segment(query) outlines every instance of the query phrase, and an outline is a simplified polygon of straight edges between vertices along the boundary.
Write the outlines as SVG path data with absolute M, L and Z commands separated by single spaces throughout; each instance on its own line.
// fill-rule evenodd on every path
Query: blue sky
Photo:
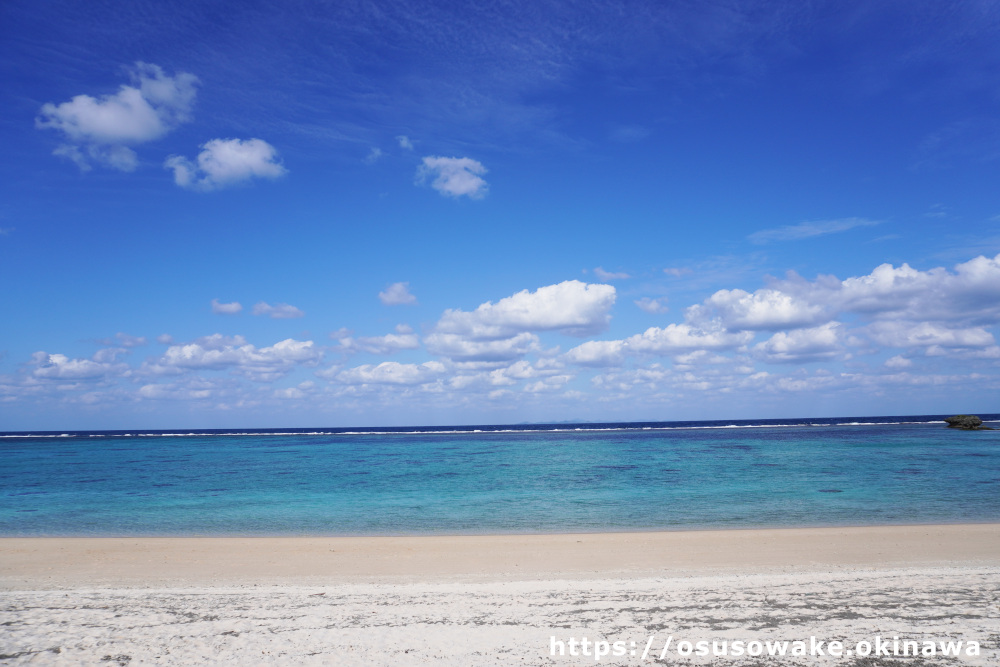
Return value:
M 575 420 L 670 420 L 995 411 L 1000 382 L 1000 90 L 1000 9 L 990 3 L 698 2 L 47 2 L 8 1 L 0 6 L 1 145 L 0 244 L 3 325 L 0 329 L 0 430 L 28 429 L 394 425 Z

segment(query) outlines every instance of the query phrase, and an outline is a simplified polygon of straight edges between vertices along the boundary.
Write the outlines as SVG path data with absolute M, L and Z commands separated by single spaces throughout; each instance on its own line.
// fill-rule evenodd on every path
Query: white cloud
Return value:
M 596 277 L 602 281 L 627 279 L 631 277 L 628 273 L 622 272 L 610 272 L 605 270 L 601 267 L 596 267 L 593 271 Z
M 417 304 L 417 299 L 409 290 L 409 282 L 398 282 L 390 285 L 383 291 L 378 293 L 378 297 L 384 305 L 413 305 Z
M 113 339 L 108 338 L 97 341 L 98 342 L 105 345 L 118 345 L 122 347 L 127 348 L 142 346 L 147 343 L 147 338 L 134 336 L 122 332 L 118 332 Z
M 522 332 L 557 330 L 570 335 L 583 336 L 596 333 L 606 328 L 610 319 L 609 312 L 616 299 L 616 291 L 613 286 L 601 284 L 588 284 L 574 280 L 539 288 L 533 292 L 523 290 L 496 303 L 486 302 L 471 312 L 454 309 L 445 310 L 435 329 L 437 333 L 455 334 L 475 340 L 497 339 L 516 335 Z
M 668 312 L 667 299 L 666 297 L 655 298 L 647 297 L 643 297 L 633 302 L 644 312 L 652 314 L 660 314 Z
M 479 162 L 470 158 L 428 156 L 423 158 L 421 166 L 417 169 L 416 182 L 419 186 L 430 180 L 430 186 L 443 195 L 457 198 L 463 196 L 475 199 L 482 199 L 488 193 L 488 185 L 481 176 L 487 173 L 487 169 Z
M 793 274 L 751 294 L 741 290 L 720 290 L 704 302 L 687 309 L 687 319 L 693 323 L 719 318 L 728 329 L 774 330 L 813 326 L 833 319 L 844 313 L 855 313 L 871 319 L 915 322 L 934 321 L 945 323 L 951 328 L 974 325 L 991 325 L 1000 322 L 1000 254 L 993 258 L 978 257 L 955 266 L 954 272 L 938 266 L 921 272 L 905 263 L 898 267 L 888 264 L 879 265 L 870 274 L 839 280 L 833 276 L 819 276 L 812 282 Z
M 628 354 L 643 354 L 664 355 L 711 349 L 719 350 L 736 348 L 752 341 L 754 335 L 750 332 L 727 332 L 716 324 L 707 328 L 700 328 L 685 324 L 670 324 L 665 327 L 651 327 L 641 334 L 637 334 L 623 340 L 599 341 L 589 341 L 568 351 L 564 357 L 567 361 L 586 366 L 614 366 L 621 365 Z
M 405 135 L 397 135 L 396 139 L 400 148 L 407 150 L 413 150 L 414 146 L 411 140 Z
M 156 341 L 161 344 L 166 344 L 168 345 L 173 343 L 173 337 L 169 334 L 164 333 L 157 336 Z
M 904 348 L 937 346 L 942 347 L 988 347 L 996 343 L 993 335 L 982 327 L 964 328 L 949 328 L 944 325 L 928 322 L 884 321 L 874 323 L 868 327 L 868 333 L 873 340 L 880 344 L 891 347 Z
M 262 301 L 253 306 L 252 314 L 256 316 L 267 316 L 273 319 L 290 319 L 303 317 L 305 313 L 297 307 L 283 303 L 279 303 L 272 305 Z
M 265 141 L 255 138 L 245 140 L 235 139 L 212 139 L 201 146 L 202 150 L 196 158 L 197 165 L 183 156 L 173 155 L 165 160 L 164 167 L 173 170 L 175 182 L 182 187 L 203 191 L 209 191 L 239 184 L 255 178 L 265 178 L 274 179 L 282 176 L 288 172 L 280 163 L 276 149 Z
M 242 311 L 243 306 L 238 302 L 232 302 L 224 303 L 217 300 L 219 299 L 212 299 L 211 304 L 212 312 L 216 314 L 236 314 Z
M 684 367 L 703 366 L 707 364 L 727 364 L 734 361 L 732 358 L 712 353 L 706 350 L 697 350 L 677 355 L 674 359 L 676 368 Z
M 473 361 L 496 362 L 518 359 L 530 352 L 538 350 L 538 337 L 532 333 L 524 332 L 512 336 L 484 340 L 471 338 L 458 334 L 436 332 L 426 336 L 424 341 L 427 348 L 431 353 L 457 361 Z
M 624 361 L 624 355 L 626 347 L 625 340 L 612 340 L 610 341 L 588 341 L 569 350 L 564 356 L 566 360 L 572 363 L 584 366 L 593 366 L 600 367 L 621 365 Z
M 897 268 L 889 264 L 880 265 L 868 275 L 844 280 L 840 285 L 837 296 L 840 300 L 841 309 L 914 320 L 935 319 L 981 324 L 1000 323 L 1000 254 L 993 258 L 979 257 L 957 265 L 953 273 L 940 266 L 923 272 L 904 264 Z
M 754 346 L 753 352 L 756 358 L 772 363 L 802 363 L 832 359 L 840 353 L 840 323 L 832 322 L 818 327 L 796 330 L 789 332 L 777 332 L 767 340 Z
M 665 327 L 651 327 L 641 334 L 630 336 L 625 342 L 631 351 L 650 354 L 670 354 L 705 349 L 730 349 L 749 343 L 754 336 L 749 332 L 728 332 L 717 326 L 712 325 L 702 328 L 683 323 L 681 324 L 670 324 Z
M 172 384 L 147 384 L 140 387 L 137 393 L 140 398 L 148 400 L 158 400 L 203 401 L 212 398 L 214 394 L 213 388 Z
M 322 354 L 312 341 L 283 340 L 269 347 L 257 348 L 240 336 L 231 337 L 215 334 L 187 344 L 171 345 L 160 358 L 146 365 L 143 370 L 155 374 L 169 374 L 192 370 L 220 370 L 229 369 L 258 381 L 271 381 L 285 375 L 297 364 L 312 366 L 320 361 Z
M 830 316 L 822 305 L 811 303 L 774 289 L 761 289 L 751 294 L 739 289 L 717 291 L 701 305 L 690 306 L 686 312 L 686 319 L 692 322 L 704 322 L 718 318 L 728 330 L 774 330 L 806 326 L 830 320 Z
M 558 375 L 549 377 L 527 384 L 524 388 L 524 392 L 529 393 L 541 393 L 557 391 L 561 389 L 573 377 L 569 375 Z
M 906 358 L 900 355 L 896 355 L 888 359 L 884 362 L 884 366 L 891 369 L 901 369 L 911 367 L 913 364 L 912 360 Z
M 683 268 L 669 267 L 662 269 L 664 273 L 673 277 L 681 277 L 688 274 L 692 273 L 692 270 L 689 268 Z
M 53 150 L 53 155 L 66 158 L 74 162 L 83 171 L 90 171 L 92 162 L 103 163 L 107 166 L 126 172 L 134 171 L 138 166 L 138 157 L 135 151 L 125 146 L 88 146 L 83 148 L 69 144 L 60 146 Z
M 759 231 L 749 235 L 748 239 L 754 243 L 761 244 L 773 241 L 798 240 L 841 232 L 860 227 L 878 225 L 882 222 L 853 217 L 840 219 L 821 221 L 811 221 L 793 225 Z
M 302 399 L 314 393 L 315 383 L 312 381 L 304 381 L 293 387 L 277 389 L 273 392 L 274 397 L 281 399 L 296 400 Z
M 377 147 L 372 147 L 369 152 L 367 156 L 363 160 L 363 162 L 368 165 L 372 165 L 376 163 L 382 157 L 383 153 L 381 149 Z
M 137 61 L 130 72 L 133 85 L 123 85 L 116 94 L 103 96 L 99 99 L 86 95 L 77 95 L 69 101 L 58 105 L 49 102 L 43 105 L 35 122 L 37 128 L 58 130 L 64 134 L 68 142 L 56 149 L 55 154 L 71 159 L 84 169 L 90 169 L 90 162 L 98 162 L 123 171 L 131 171 L 137 167 L 137 156 L 128 146 L 147 142 L 161 137 L 178 125 L 189 120 L 198 81 L 194 75 L 182 72 L 170 78 L 156 65 Z
M 420 349 L 419 338 L 408 325 L 401 324 L 396 326 L 396 333 L 387 334 L 383 336 L 371 337 L 360 337 L 356 339 L 346 336 L 337 337 L 343 350 L 349 352 L 362 351 L 374 354 L 392 354 L 398 351 Z
M 107 355 L 100 351 L 96 360 L 80 359 L 72 359 L 62 354 L 50 354 L 43 352 L 37 352 L 32 357 L 32 364 L 36 367 L 32 372 L 33 378 L 59 380 L 95 380 L 104 378 L 108 376 L 129 374 L 128 365 L 114 361 L 116 354 Z
M 434 381 L 446 372 L 445 366 L 441 362 L 431 361 L 420 364 L 404 364 L 396 362 L 388 361 L 375 365 L 363 365 L 337 373 L 335 379 L 340 383 L 352 385 L 374 384 L 395 385 L 417 385 Z
M 609 312 L 616 298 L 615 288 L 609 285 L 587 284 L 574 280 L 539 288 L 534 293 L 525 290 L 494 303 L 487 301 L 471 312 L 454 309 L 446 310 L 430 335 L 425 337 L 425 343 L 429 352 L 462 362 L 503 362 L 518 359 L 530 352 L 540 350 L 536 331 L 559 331 L 568 335 L 583 336 L 604 330 L 610 319 Z

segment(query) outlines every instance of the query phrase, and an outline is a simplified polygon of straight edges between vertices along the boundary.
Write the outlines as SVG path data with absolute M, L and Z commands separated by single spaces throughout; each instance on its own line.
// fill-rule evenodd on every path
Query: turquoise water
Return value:
M 0 535 L 302 535 L 554 532 L 1000 521 L 1000 431 L 955 432 L 935 423 L 835 425 L 830 421 L 812 426 L 708 423 L 701 425 L 580 425 L 587 431 L 564 427 L 395 432 L 357 432 L 158 435 L 75 433 L 60 437 L 0 437 Z

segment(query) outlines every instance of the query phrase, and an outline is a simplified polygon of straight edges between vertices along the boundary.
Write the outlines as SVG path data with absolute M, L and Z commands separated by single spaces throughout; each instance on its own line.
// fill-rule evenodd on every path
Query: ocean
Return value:
M 944 427 L 942 415 L 735 421 L 502 425 L 405 428 L 122 431 L 0 432 L 0 536 L 205 536 L 561 533 L 656 530 L 984 522 L 1000 522 L 1000 430 L 957 431 Z M 980 415 L 988 426 L 1000 428 L 1000 414 Z

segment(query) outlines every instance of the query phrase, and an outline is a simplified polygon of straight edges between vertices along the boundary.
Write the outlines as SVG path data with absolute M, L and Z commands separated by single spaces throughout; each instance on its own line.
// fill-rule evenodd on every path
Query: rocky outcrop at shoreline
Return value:
M 947 423 L 949 428 L 953 428 L 965 430 L 977 430 L 984 429 L 989 430 L 989 427 L 982 427 L 982 421 L 978 416 L 972 415 L 956 415 L 943 420 Z

